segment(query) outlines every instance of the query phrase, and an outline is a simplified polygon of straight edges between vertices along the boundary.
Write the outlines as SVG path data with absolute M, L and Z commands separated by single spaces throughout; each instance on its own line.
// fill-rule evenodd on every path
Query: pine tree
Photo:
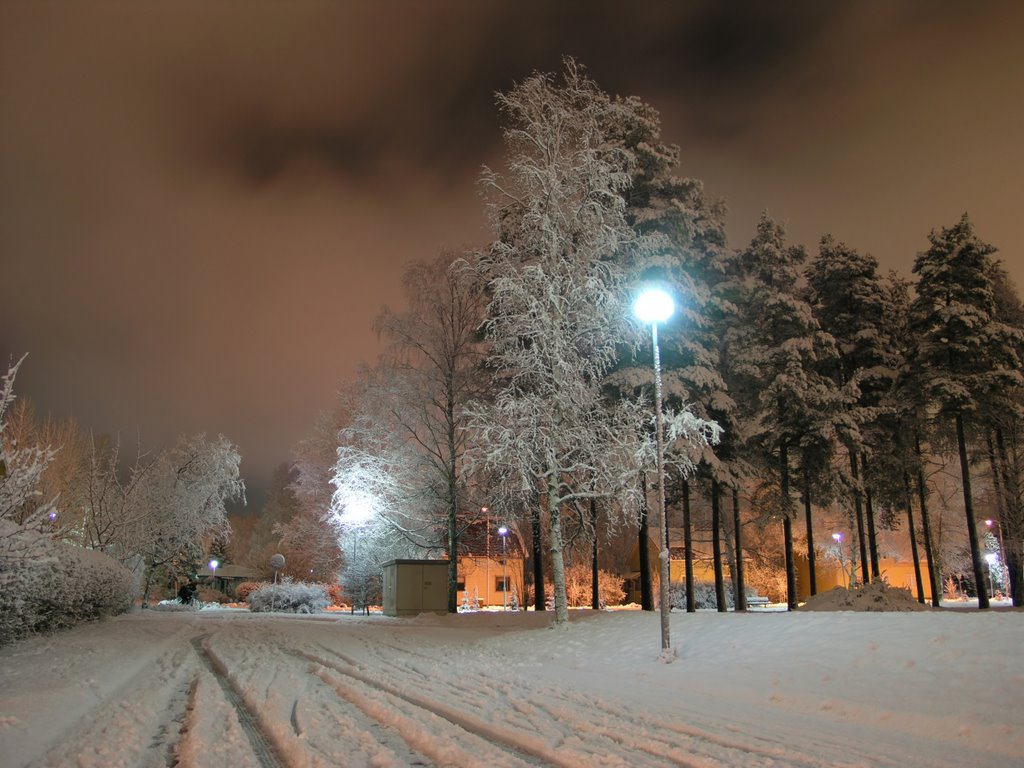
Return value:
M 678 411 L 684 408 L 723 427 L 723 439 L 714 449 L 699 456 L 689 455 L 687 446 L 668 446 L 666 461 L 678 483 L 674 495 L 687 505 L 691 467 L 697 463 L 697 472 L 715 483 L 736 488 L 742 473 L 734 460 L 738 432 L 732 423 L 735 407 L 721 372 L 725 319 L 735 315 L 724 288 L 732 277 L 733 255 L 726 247 L 724 203 L 709 196 L 700 181 L 676 176 L 680 160 L 679 148 L 662 142 L 658 112 L 636 99 L 629 99 L 628 119 L 612 128 L 619 142 L 636 157 L 632 181 L 626 193 L 627 218 L 638 233 L 648 238 L 649 247 L 616 254 L 626 271 L 626 285 L 639 286 L 655 283 L 675 297 L 677 312 L 659 332 L 662 363 L 663 396 L 667 408 Z M 652 399 L 650 379 L 651 347 L 644 345 L 637 356 L 623 352 L 606 382 L 618 392 Z M 685 546 L 687 573 L 692 573 L 692 548 Z M 694 585 L 689 576 L 686 585 L 688 596 Z M 684 537 L 691 536 L 684 516 Z M 721 572 L 720 551 L 715 572 Z M 650 576 L 642 569 L 641 580 Z M 687 599 L 688 610 L 695 600 Z
M 763 213 L 751 244 L 739 255 L 752 279 L 750 299 L 745 308 L 743 338 L 738 341 L 734 361 L 736 379 L 744 397 L 743 403 L 749 423 L 759 425 L 759 430 L 752 438 L 762 471 L 776 489 L 773 511 L 782 518 L 786 559 L 788 605 L 792 610 L 797 602 L 792 528 L 793 502 L 791 495 L 791 456 L 813 432 L 827 432 L 824 419 L 835 410 L 837 395 L 831 381 L 818 372 L 824 361 L 835 354 L 832 338 L 821 331 L 809 305 L 800 295 L 798 282 L 800 269 L 807 257 L 803 247 L 785 245 L 784 228 Z
M 989 606 L 974 509 L 971 472 L 968 457 L 968 436 L 972 427 L 983 428 L 985 417 L 1007 402 L 1007 397 L 1021 388 L 1020 360 L 1011 342 L 1012 335 L 996 316 L 993 280 L 993 247 L 978 238 L 968 217 L 966 213 L 953 227 L 933 230 L 929 237 L 931 247 L 917 256 L 913 270 L 918 277 L 916 296 L 912 306 L 910 329 L 916 341 L 911 358 L 911 369 L 914 383 L 934 408 L 937 421 L 953 422 L 961 470 L 963 496 L 975 586 L 980 609 Z
M 854 392 L 843 412 L 839 436 L 848 453 L 854 496 L 854 507 L 862 553 L 862 574 L 865 581 L 879 578 L 879 561 L 873 501 L 877 495 L 871 481 L 871 455 L 891 443 L 883 423 L 881 403 L 891 390 L 900 365 L 900 359 L 887 324 L 889 320 L 888 290 L 874 257 L 862 254 L 828 235 L 820 241 L 819 254 L 806 271 L 809 301 L 822 328 L 835 339 L 838 355 L 826 362 L 822 370 L 837 386 Z M 866 532 L 862 522 L 866 518 Z

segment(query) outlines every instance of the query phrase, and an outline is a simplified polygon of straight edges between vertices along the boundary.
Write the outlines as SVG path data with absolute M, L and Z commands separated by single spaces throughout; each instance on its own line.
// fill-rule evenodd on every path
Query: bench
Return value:
M 747 607 L 767 607 L 770 603 L 769 598 L 762 596 L 747 596 L 746 601 Z

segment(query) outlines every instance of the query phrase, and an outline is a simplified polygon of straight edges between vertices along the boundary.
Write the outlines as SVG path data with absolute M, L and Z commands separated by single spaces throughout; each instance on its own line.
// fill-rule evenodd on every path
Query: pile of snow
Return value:
M 900 587 L 893 587 L 882 580 L 864 585 L 859 585 L 851 589 L 837 587 L 830 591 L 819 594 L 808 599 L 798 610 L 815 611 L 847 611 L 870 612 L 903 611 L 926 611 L 933 610 L 931 606 L 919 603 L 908 589 Z

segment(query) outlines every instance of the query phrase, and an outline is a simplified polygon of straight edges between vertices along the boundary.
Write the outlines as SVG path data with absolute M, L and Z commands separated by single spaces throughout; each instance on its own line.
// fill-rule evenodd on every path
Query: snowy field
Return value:
M 20 766 L 312 766 L 855 766 L 942 767 L 1024 765 L 1024 612 L 929 611 L 916 613 L 778 612 L 672 614 L 674 664 L 659 663 L 659 614 L 634 611 L 573 613 L 568 628 L 548 629 L 550 615 L 485 613 L 400 619 L 332 613 L 313 616 L 253 614 L 245 611 L 160 612 L 151 609 L 0 649 L 0 766 Z

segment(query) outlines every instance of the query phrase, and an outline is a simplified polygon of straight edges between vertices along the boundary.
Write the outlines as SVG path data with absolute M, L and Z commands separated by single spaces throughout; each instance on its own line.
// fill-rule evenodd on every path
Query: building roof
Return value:
M 230 579 L 240 579 L 257 580 L 261 578 L 260 573 L 256 570 L 245 566 L 228 564 L 218 566 L 215 571 L 211 569 L 208 563 L 196 569 L 197 576 L 204 577 L 211 577 L 215 575 L 219 578 Z

